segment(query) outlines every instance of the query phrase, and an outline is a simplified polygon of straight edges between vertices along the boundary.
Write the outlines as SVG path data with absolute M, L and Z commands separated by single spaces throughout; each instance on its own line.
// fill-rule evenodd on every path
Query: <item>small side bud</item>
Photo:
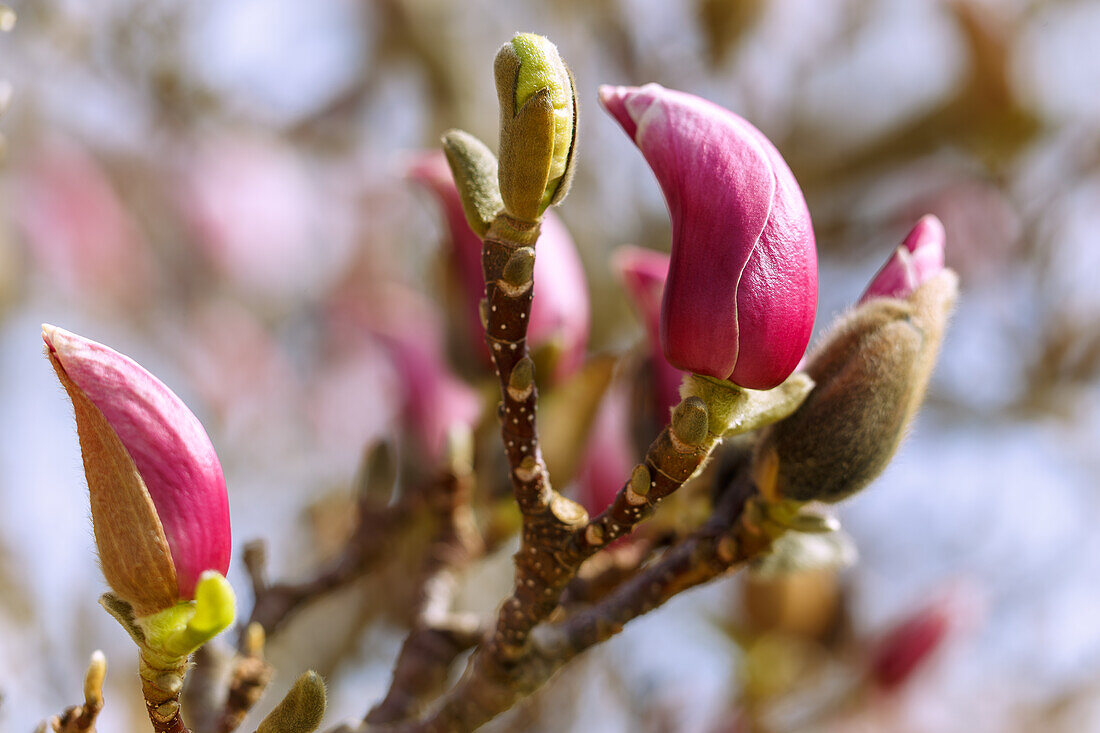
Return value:
M 535 263 L 535 250 L 531 247 L 521 247 L 514 251 L 504 266 L 501 280 L 497 283 L 509 296 L 516 297 L 524 293 L 531 287 Z
M 524 457 L 519 466 L 514 469 L 516 477 L 525 482 L 529 482 L 535 479 L 540 469 L 539 465 L 535 458 L 531 456 Z
M 703 400 L 696 396 L 692 396 L 685 399 L 674 409 L 671 422 L 670 431 L 674 439 L 684 446 L 687 451 L 700 447 L 704 442 L 708 434 L 709 420 L 708 410 Z
M 307 671 L 299 677 L 285 697 L 259 725 L 256 733 L 309 733 L 320 727 L 326 706 L 327 694 L 323 679 L 315 671 Z
M 478 304 L 479 317 L 483 331 L 488 329 L 489 307 L 487 298 L 482 297 Z
M 517 402 L 525 400 L 531 393 L 534 387 L 534 361 L 526 355 L 514 366 L 510 375 L 507 390 L 510 397 Z
M 503 208 L 498 181 L 498 164 L 496 158 L 484 143 L 465 131 L 454 129 L 442 135 L 442 145 L 462 202 L 463 209 L 471 229 L 480 236 L 484 236 L 494 218 Z
M 645 497 L 648 493 L 651 487 L 651 474 L 647 467 L 643 464 L 639 464 L 633 468 L 630 480 L 630 489 L 635 494 L 641 497 Z
M 594 546 L 600 546 L 604 543 L 605 537 L 602 526 L 598 524 L 590 524 L 585 531 L 585 539 L 588 544 Z
M 587 523 L 589 519 L 588 511 L 580 504 L 560 494 L 554 493 L 549 504 L 551 512 L 558 521 L 569 527 L 579 528 Z
M 247 656 L 255 658 L 262 658 L 266 641 L 266 634 L 263 626 L 257 622 L 253 622 L 248 625 L 245 635 L 244 651 Z

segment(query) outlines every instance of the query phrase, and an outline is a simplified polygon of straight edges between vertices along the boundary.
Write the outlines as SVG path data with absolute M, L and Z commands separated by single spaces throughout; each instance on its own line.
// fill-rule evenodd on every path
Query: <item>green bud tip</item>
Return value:
M 543 36 L 529 33 L 520 33 L 513 38 L 510 45 L 519 62 L 519 69 L 514 90 L 513 114 L 518 114 L 522 107 L 536 94 L 545 89 L 548 93 L 553 112 L 553 145 L 546 185 L 542 199 L 542 207 L 560 201 L 559 188 L 568 175 L 575 131 L 575 101 L 572 81 L 568 70 L 555 45 Z

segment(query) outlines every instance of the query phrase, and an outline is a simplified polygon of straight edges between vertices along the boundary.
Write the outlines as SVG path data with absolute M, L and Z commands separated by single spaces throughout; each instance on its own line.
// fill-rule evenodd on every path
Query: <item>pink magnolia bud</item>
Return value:
M 815 243 L 809 213 L 794 176 L 774 146 L 755 127 L 731 112 L 698 97 L 652 84 L 640 88 L 603 86 L 600 91 L 601 102 L 637 144 L 653 170 L 664 193 L 671 216 L 673 236 L 671 263 L 662 305 L 661 340 L 668 361 L 681 369 L 730 381 L 747 388 L 766 389 L 778 385 L 795 369 L 808 344 L 816 309 L 817 283 Z
M 933 592 L 930 598 L 914 611 L 903 617 L 874 641 L 868 650 L 866 661 L 868 678 L 876 687 L 885 692 L 895 691 L 903 687 L 919 669 L 927 664 L 945 644 L 975 631 L 983 622 L 987 611 L 985 599 L 979 588 L 964 582 L 953 582 Z
M 470 340 L 478 346 L 486 362 L 490 363 L 488 349 L 484 343 L 483 329 L 479 315 L 479 303 L 485 292 L 481 258 L 482 246 L 481 238 L 470 228 L 450 168 L 442 151 L 437 150 L 417 156 L 409 167 L 408 176 L 428 189 L 436 198 L 442 208 L 449 237 L 447 252 L 448 263 L 456 278 L 461 299 L 462 320 L 466 323 Z
M 930 213 L 920 219 L 891 257 L 875 276 L 860 299 L 860 303 L 879 297 L 907 298 L 921 284 L 944 269 L 945 231 L 939 219 Z
M 611 504 L 636 462 L 635 452 L 630 440 L 630 392 L 621 385 L 613 385 L 604 396 L 591 429 L 590 437 L 577 476 L 577 499 L 592 516 L 596 516 Z
M 650 363 L 653 382 L 653 395 L 656 412 L 662 422 L 667 418 L 670 409 L 680 402 L 679 388 L 685 374 L 668 363 L 661 348 L 660 335 L 660 318 L 662 297 L 670 259 L 666 254 L 637 247 L 625 246 L 618 249 L 614 256 L 614 264 L 645 326 L 651 351 Z
M 542 220 L 541 234 L 537 243 L 534 275 L 535 289 L 528 329 L 528 341 L 533 349 L 557 340 L 561 350 L 554 377 L 559 379 L 575 371 L 582 361 L 587 343 L 589 324 L 589 299 L 583 269 L 571 235 L 554 212 L 547 211 Z M 478 309 L 485 292 L 481 260 L 482 241 L 469 227 L 449 166 L 441 150 L 419 157 L 409 169 L 410 177 L 426 186 L 438 199 L 444 210 L 450 235 L 450 258 L 460 281 L 466 320 L 469 325 L 471 339 L 480 344 L 487 360 L 488 355 Z
M 405 410 L 409 424 L 433 459 L 440 456 L 445 446 L 448 432 L 456 426 L 473 427 L 481 411 L 481 403 L 476 392 L 450 372 L 442 355 L 432 345 L 410 338 L 382 337 L 390 349 L 390 353 L 404 386 Z
M 443 351 L 444 333 L 436 310 L 416 293 L 397 286 L 378 286 L 366 299 L 359 294 L 333 298 L 330 303 L 329 326 L 340 348 L 354 347 L 354 355 L 365 355 L 380 345 L 391 364 L 400 388 L 392 394 L 380 395 L 381 404 L 398 401 L 406 425 L 430 460 L 441 457 L 449 431 L 458 426 L 473 428 L 479 417 L 483 404 L 477 392 L 452 373 Z
M 131 604 L 139 616 L 157 612 L 192 597 L 202 571 L 214 570 L 224 575 L 228 569 L 231 545 L 228 502 L 223 472 L 210 440 L 199 421 L 169 388 L 131 359 L 103 345 L 51 325 L 42 326 L 47 355 L 74 405 L 81 448 L 89 488 L 94 531 L 104 576 L 117 595 Z
M 870 676 L 877 686 L 886 690 L 898 689 L 921 666 L 929 659 L 947 635 L 950 625 L 950 619 L 942 606 L 934 605 L 923 609 L 903 620 L 887 632 L 872 652 L 870 663 Z

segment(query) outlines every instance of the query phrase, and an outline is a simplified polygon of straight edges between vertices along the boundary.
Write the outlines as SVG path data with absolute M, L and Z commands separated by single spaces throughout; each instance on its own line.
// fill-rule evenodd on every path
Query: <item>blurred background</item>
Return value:
M 549 0 L 537 3 L 425 0 L 103 0 L 8 0 L 19 22 L 0 38 L 0 97 L 5 154 L 0 173 L 0 730 L 25 731 L 78 699 L 86 657 L 101 647 L 110 661 L 101 731 L 143 730 L 134 649 L 95 601 L 105 589 L 96 562 L 71 407 L 43 356 L 38 324 L 52 322 L 128 353 L 174 388 L 203 420 L 222 459 L 230 489 L 235 545 L 265 537 L 274 578 L 303 578 L 331 551 L 332 515 L 324 501 L 347 492 L 364 444 L 387 438 L 407 419 L 401 363 L 386 340 L 356 331 L 345 309 L 383 314 L 414 300 L 424 333 L 441 330 L 446 301 L 437 279 L 447 228 L 435 200 L 406 176 L 410 159 L 458 126 L 494 144 L 498 112 L 490 67 L 497 48 L 518 30 L 547 34 L 575 73 L 580 109 L 579 163 L 573 191 L 559 211 L 584 264 L 590 301 L 589 354 L 625 353 L 645 335 L 609 262 L 614 248 L 628 243 L 667 252 L 670 234 L 664 201 L 640 154 L 597 104 L 597 85 L 657 82 L 712 99 L 751 120 L 778 145 L 804 188 L 817 231 L 821 270 L 818 331 L 849 305 L 919 216 L 932 211 L 946 223 L 949 265 L 960 274 L 962 293 L 925 409 L 894 463 L 872 488 L 840 508 L 861 559 L 849 569 L 762 588 L 734 577 L 686 594 L 579 660 L 549 689 L 496 724 L 493 730 L 790 731 L 1100 731 L 1100 331 L 1100 3 L 1093 0 Z M 368 581 L 297 619 L 270 651 L 278 672 L 263 711 L 303 668 L 317 666 L 330 680 L 331 721 L 361 714 L 384 693 L 404 629 L 363 611 L 384 589 Z M 478 566 L 464 593 L 469 605 L 490 610 L 510 585 L 507 548 Z M 252 602 L 238 552 L 230 575 L 246 613 Z M 775 603 L 797 616 L 779 622 Z

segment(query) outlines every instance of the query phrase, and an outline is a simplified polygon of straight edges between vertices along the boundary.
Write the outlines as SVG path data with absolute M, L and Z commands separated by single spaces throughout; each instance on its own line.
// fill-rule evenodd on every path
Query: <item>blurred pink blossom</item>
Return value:
M 193 150 L 183 159 L 179 191 L 179 207 L 197 244 L 214 267 L 238 287 L 255 296 L 278 299 L 295 298 L 322 290 L 333 282 L 352 253 L 349 216 L 325 196 L 322 172 L 308 167 L 305 160 L 288 147 L 258 139 L 225 137 L 208 141 Z
M 73 141 L 55 139 L 29 153 L 15 175 L 13 219 L 23 235 L 34 262 L 50 281 L 51 287 L 81 298 L 110 298 L 132 303 L 144 301 L 152 288 L 152 264 L 138 229 L 99 162 L 88 152 Z
M 679 389 L 685 373 L 669 364 L 664 355 L 659 337 L 661 304 L 665 281 L 668 271 L 669 255 L 651 250 L 630 246 L 619 247 L 614 255 L 613 264 L 634 304 L 635 308 L 645 325 L 650 354 L 649 364 L 653 378 L 653 393 L 655 413 L 659 420 L 667 419 L 669 412 L 680 400 Z
M 536 247 L 535 288 L 528 332 L 528 342 L 533 349 L 556 341 L 561 349 L 561 355 L 556 365 L 554 377 L 560 379 L 575 371 L 583 361 L 589 331 L 589 299 L 583 268 L 572 237 L 558 216 L 551 210 L 543 217 L 541 234 Z M 457 274 L 464 301 L 464 318 L 469 328 L 469 336 L 488 360 L 478 309 L 479 303 L 484 294 L 480 238 L 469 228 L 451 172 L 442 151 L 418 155 L 409 166 L 409 177 L 429 188 L 437 198 L 444 212 L 449 235 L 448 255 Z
M 630 391 L 625 384 L 616 383 L 605 393 L 590 431 L 584 455 L 577 473 L 577 499 L 593 517 L 609 506 L 630 475 L 636 460 L 631 439 L 630 421 L 631 417 Z
M 448 432 L 457 425 L 472 427 L 480 415 L 481 401 L 476 392 L 452 373 L 444 355 L 442 329 L 438 313 L 419 295 L 392 284 L 378 287 L 371 295 L 335 296 L 330 302 L 329 327 L 333 338 L 345 349 L 374 357 L 374 348 L 380 347 L 389 359 L 400 387 L 400 410 L 407 425 L 430 457 L 436 459 L 441 456 Z M 359 396 L 348 394 L 345 399 L 363 409 L 361 400 L 393 400 L 389 393 Z

